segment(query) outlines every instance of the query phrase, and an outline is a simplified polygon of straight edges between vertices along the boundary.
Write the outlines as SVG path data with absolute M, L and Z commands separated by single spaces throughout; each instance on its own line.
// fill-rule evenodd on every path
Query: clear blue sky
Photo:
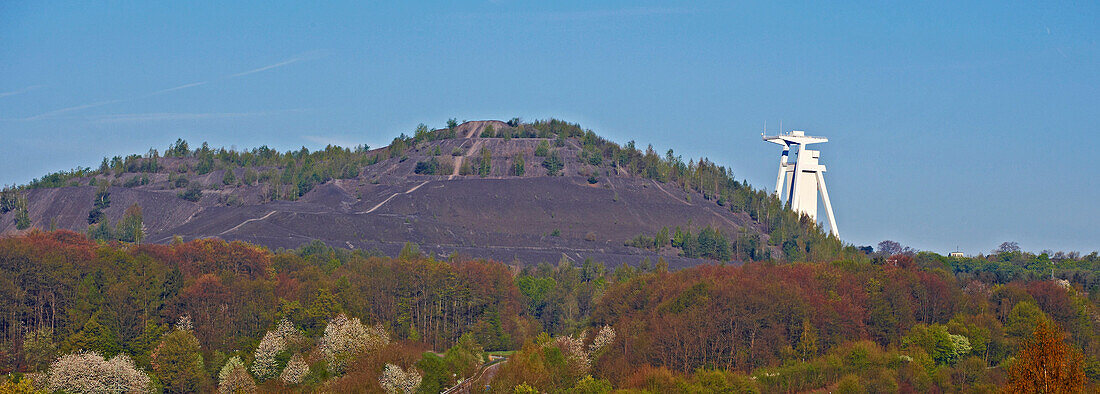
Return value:
M 763 123 L 830 137 L 820 148 L 843 239 L 861 246 L 889 238 L 923 250 L 987 252 L 1003 241 L 1016 240 L 1025 250 L 1100 250 L 1100 181 L 1095 170 L 1100 130 L 1100 7 L 1097 2 L 948 2 L 930 5 L 840 2 L 773 3 L 691 2 L 391 2 L 381 5 L 302 6 L 272 2 L 0 2 L 0 184 L 23 183 L 51 171 L 98 164 L 102 157 L 163 149 L 179 137 L 216 146 L 322 147 L 327 143 L 381 145 L 422 122 L 439 127 L 451 116 L 460 120 L 557 117 L 575 121 L 619 142 L 634 140 L 689 157 L 708 156 L 758 187 L 773 187 L 779 147 L 759 140 Z

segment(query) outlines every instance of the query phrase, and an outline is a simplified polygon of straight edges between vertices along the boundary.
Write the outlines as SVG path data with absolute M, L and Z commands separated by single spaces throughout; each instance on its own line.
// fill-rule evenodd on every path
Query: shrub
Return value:
M 0 385 L 0 393 L 19 394 L 34 394 L 45 393 L 45 391 L 39 389 L 34 386 L 31 379 L 24 375 L 24 377 L 16 381 L 14 377 L 10 377 L 9 379 L 5 379 Z
M 228 168 L 230 169 L 226 169 L 222 179 L 223 185 L 232 185 L 237 183 L 237 178 L 232 168 Z
M 432 157 L 425 161 L 421 161 L 417 163 L 413 173 L 419 174 L 432 175 L 436 175 L 440 174 L 441 165 L 439 161 L 436 157 Z
M 480 135 L 480 137 L 485 138 L 491 138 L 495 136 L 496 132 L 495 127 L 491 125 L 488 125 L 483 131 Z
M 179 198 L 189 201 L 193 202 L 197 202 L 201 199 L 202 195 L 202 191 L 201 186 L 197 184 L 193 184 L 184 192 L 180 192 L 178 195 Z
M 139 176 L 135 175 L 135 176 L 126 181 L 123 185 L 124 187 L 131 188 L 144 185 L 150 183 L 150 178 L 146 175 L 141 175 Z
M 251 168 L 247 168 L 243 173 L 241 179 L 242 184 L 247 185 L 251 185 L 257 181 L 259 175 L 256 171 Z

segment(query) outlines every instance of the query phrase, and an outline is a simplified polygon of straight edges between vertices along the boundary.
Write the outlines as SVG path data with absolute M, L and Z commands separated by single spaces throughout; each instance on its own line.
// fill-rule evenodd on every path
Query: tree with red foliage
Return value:
M 1083 368 L 1083 354 L 1078 350 L 1065 344 L 1065 335 L 1054 326 L 1045 322 L 1040 322 L 1031 338 L 1018 352 L 1010 370 L 1008 388 L 1010 392 L 1021 393 L 1073 393 L 1082 392 L 1086 380 Z

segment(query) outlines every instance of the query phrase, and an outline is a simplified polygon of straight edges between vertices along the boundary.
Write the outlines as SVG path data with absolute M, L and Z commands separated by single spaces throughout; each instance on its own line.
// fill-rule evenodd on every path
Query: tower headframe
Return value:
M 775 192 L 776 196 L 782 201 L 790 204 L 792 210 L 809 216 L 816 222 L 817 218 L 818 194 L 822 197 L 828 218 L 831 233 L 839 238 L 839 233 L 823 175 L 827 168 L 819 162 L 820 156 L 820 151 L 807 149 L 808 145 L 828 142 L 828 138 L 817 136 L 808 136 L 802 131 L 795 130 L 789 133 L 770 136 L 762 135 L 762 140 L 780 145 L 784 148 L 781 154 Z M 792 148 L 797 148 L 797 157 L 794 163 L 789 163 L 789 158 Z

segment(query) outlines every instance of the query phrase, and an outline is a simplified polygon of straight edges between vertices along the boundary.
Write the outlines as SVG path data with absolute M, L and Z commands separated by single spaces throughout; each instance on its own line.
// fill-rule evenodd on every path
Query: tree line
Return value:
M 1100 270 L 1095 254 L 1054 262 L 1059 279 L 1011 273 L 1039 269 L 1049 256 L 1009 251 L 979 258 L 950 258 L 928 253 L 838 259 L 820 263 L 703 265 L 671 273 L 663 259 L 609 268 L 593 260 L 546 262 L 521 268 L 488 261 L 426 255 L 410 243 L 395 257 L 313 243 L 294 250 L 272 251 L 244 243 L 206 239 L 160 245 L 95 240 L 69 231 L 36 232 L 0 239 L 0 369 L 52 384 L 92 384 L 69 375 L 98 365 L 133 372 L 117 378 L 171 392 L 239 386 L 268 392 L 293 389 L 381 390 L 385 387 L 437 390 L 475 372 L 488 351 L 516 350 L 491 386 L 496 391 L 608 390 L 621 387 L 655 391 L 721 390 L 800 391 L 842 386 L 858 391 L 952 391 L 974 388 L 991 390 L 1034 381 L 1034 365 L 1044 365 L 1069 378 L 1048 384 L 1092 385 L 1100 375 L 1100 326 L 1093 317 L 1100 300 L 1091 274 Z

